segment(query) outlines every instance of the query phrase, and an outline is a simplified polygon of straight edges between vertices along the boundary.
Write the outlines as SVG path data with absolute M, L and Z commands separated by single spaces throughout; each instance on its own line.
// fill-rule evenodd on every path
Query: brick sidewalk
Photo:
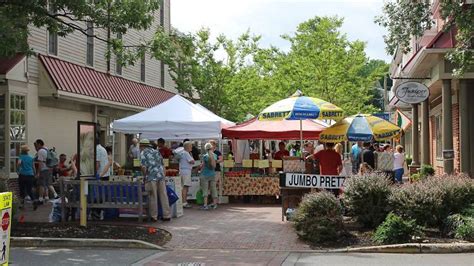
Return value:
M 207 211 L 198 210 L 197 207 L 185 210 L 185 215 L 168 223 L 159 223 L 158 226 L 172 233 L 173 239 L 165 246 L 174 249 L 222 249 L 277 250 L 306 250 L 310 247 L 298 240 L 294 230 L 289 223 L 281 221 L 281 210 L 279 206 L 256 205 L 234 205 L 220 205 L 217 210 Z
M 196 205 L 193 209 L 185 209 L 185 215 L 170 222 L 160 222 L 153 224 L 168 231 L 173 235 L 172 239 L 165 247 L 173 249 L 232 249 L 281 251 L 296 250 L 310 250 L 309 246 L 298 239 L 290 223 L 281 221 L 281 210 L 279 206 L 273 205 L 225 204 L 219 206 L 218 210 L 206 211 L 198 210 Z M 46 204 L 39 207 L 37 211 L 32 211 L 30 205 L 23 211 L 19 211 L 17 218 L 24 214 L 25 222 L 47 222 L 51 208 L 51 204 Z M 136 221 L 119 219 L 115 222 L 138 225 Z
M 206 211 L 198 210 L 196 206 L 192 209 L 186 209 L 183 217 L 173 219 L 169 222 L 159 222 L 152 225 L 167 230 L 173 235 L 172 239 L 165 247 L 173 250 L 168 252 L 159 252 L 143 261 L 139 265 L 171 265 L 193 263 L 204 265 L 279 265 L 284 262 L 291 251 L 297 251 L 310 250 L 309 246 L 298 239 L 290 223 L 281 221 L 281 211 L 280 206 L 272 205 L 241 205 L 229 204 L 219 206 L 218 210 Z M 19 212 L 24 214 L 26 222 L 47 222 L 49 213 L 52 205 L 48 204 L 39 208 L 36 212 L 32 212 L 30 207 L 25 211 Z M 139 225 L 136 221 L 119 219 L 111 223 Z

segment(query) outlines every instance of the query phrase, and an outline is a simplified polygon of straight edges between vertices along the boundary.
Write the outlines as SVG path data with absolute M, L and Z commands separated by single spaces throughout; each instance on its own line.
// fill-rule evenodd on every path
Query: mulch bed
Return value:
M 151 243 L 156 245 L 163 246 L 171 240 L 171 235 L 169 232 L 159 228 L 129 225 L 89 224 L 87 228 L 80 227 L 78 223 L 15 223 L 12 227 L 11 235 L 15 237 L 39 237 L 62 238 L 91 238 L 114 239 L 129 239 L 140 240 Z
M 311 248 L 316 250 L 332 248 L 363 247 L 381 245 L 378 243 L 374 242 L 372 238 L 375 230 L 366 229 L 353 220 L 345 216 L 344 222 L 344 226 L 346 230 L 339 239 L 331 243 L 326 243 L 323 245 L 311 245 Z M 412 240 L 412 243 L 452 243 L 467 242 L 457 239 L 449 238 L 443 235 L 439 230 L 435 229 L 428 229 L 423 231 L 425 237 L 418 239 Z

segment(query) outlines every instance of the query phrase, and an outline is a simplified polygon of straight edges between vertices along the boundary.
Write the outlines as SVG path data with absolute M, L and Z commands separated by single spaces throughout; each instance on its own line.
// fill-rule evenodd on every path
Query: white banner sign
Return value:
M 295 173 L 286 173 L 284 177 L 285 181 L 284 183 L 286 187 L 312 188 L 334 189 L 338 189 L 344 186 L 344 182 L 346 177 L 342 176 L 324 175 L 318 175 Z
M 405 103 L 412 104 L 414 104 L 419 103 L 424 101 L 429 97 L 430 93 L 428 88 L 424 85 L 418 82 L 413 82 L 409 81 L 411 82 L 405 82 L 399 85 L 395 90 L 395 96 L 401 101 Z

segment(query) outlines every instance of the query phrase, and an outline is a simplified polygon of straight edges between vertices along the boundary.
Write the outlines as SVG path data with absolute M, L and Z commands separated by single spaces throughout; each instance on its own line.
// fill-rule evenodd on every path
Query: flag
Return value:
M 395 120 L 394 123 L 405 131 L 411 126 L 412 122 L 405 114 L 398 109 L 397 109 L 394 116 Z

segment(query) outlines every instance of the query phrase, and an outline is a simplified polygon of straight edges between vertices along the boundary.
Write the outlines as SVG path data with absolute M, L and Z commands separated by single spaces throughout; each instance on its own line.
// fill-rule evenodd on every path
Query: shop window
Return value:
M 1 94 L 0 95 L 0 170 L 6 169 L 5 168 L 6 164 L 5 163 L 5 94 L 3 93 Z
M 53 55 L 57 55 L 58 49 L 58 34 L 55 32 L 48 30 L 48 53 Z M 51 14 L 55 14 L 56 12 L 55 8 L 54 10 L 54 5 L 50 4 L 49 4 L 48 8 L 48 12 Z
M 164 1 L 162 0 L 160 2 L 160 26 L 163 27 L 164 25 Z
M 438 115 L 434 117 L 435 121 L 435 127 L 436 153 L 436 157 L 437 159 L 441 159 L 442 157 L 442 151 L 443 147 L 442 138 L 442 116 L 440 115 Z
M 90 21 L 87 22 L 87 27 L 86 31 L 87 35 L 87 49 L 86 64 L 90 66 L 93 66 L 94 56 L 94 32 L 93 23 Z
M 163 61 L 161 61 L 160 70 L 160 82 L 161 88 L 164 88 L 165 86 L 165 65 Z M 182 66 L 177 66 L 180 67 Z
M 140 78 L 142 82 L 145 82 L 145 57 L 144 54 L 141 58 L 140 66 L 140 70 L 141 78 Z
M 10 140 L 10 172 L 16 172 L 16 165 L 18 158 L 20 154 L 20 146 L 27 143 L 26 132 L 26 97 L 22 95 L 18 95 L 12 94 L 10 97 L 10 126 L 9 130 Z
M 58 36 L 56 32 L 49 31 L 48 34 L 48 53 L 52 55 L 57 55 L 58 47 Z
M 119 55 L 117 55 L 116 58 L 116 74 L 118 75 L 122 75 L 122 57 Z M 122 40 L 122 35 L 121 33 L 117 33 L 117 38 L 118 40 Z

